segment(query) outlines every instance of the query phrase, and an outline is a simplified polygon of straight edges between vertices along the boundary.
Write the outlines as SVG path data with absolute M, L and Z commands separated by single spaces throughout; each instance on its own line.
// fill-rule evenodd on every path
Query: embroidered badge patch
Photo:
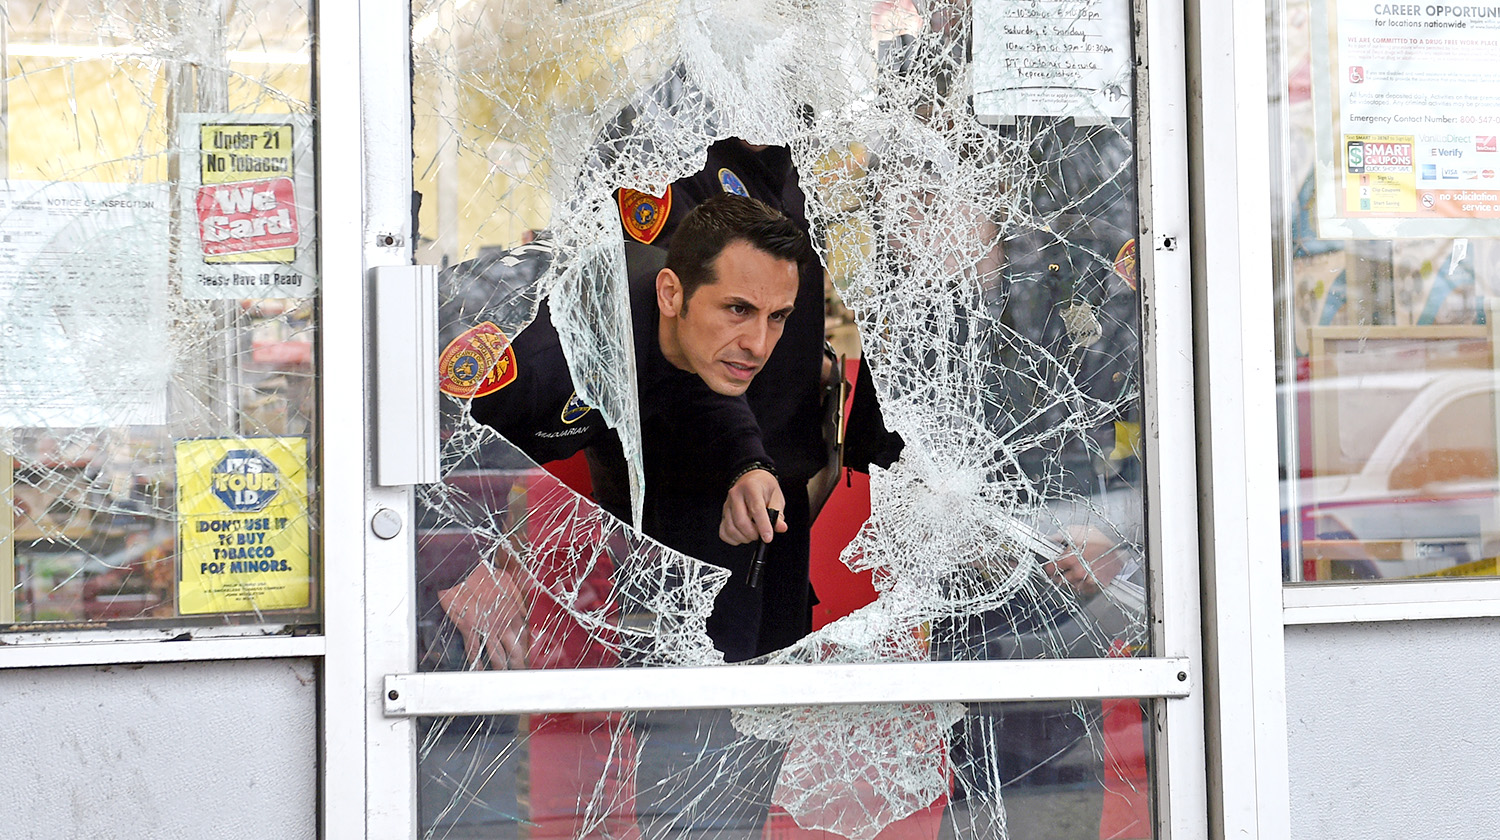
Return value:
M 572 424 L 583 418 L 591 411 L 591 407 L 580 399 L 575 391 L 565 405 L 561 413 L 561 419 L 564 424 Z
M 724 192 L 745 197 L 749 197 L 748 191 L 738 176 L 727 168 L 721 168 L 718 172 L 718 178 Z
M 658 198 L 641 192 L 626 188 L 619 189 L 617 198 L 622 224 L 627 234 L 641 243 L 650 244 L 659 235 L 666 223 L 670 211 L 672 197 L 670 185 L 662 198 Z
M 518 372 L 515 356 L 509 340 L 494 323 L 485 322 L 469 329 L 450 342 L 439 357 L 440 380 L 439 386 L 442 393 L 461 398 L 477 398 L 493 393 L 508 385 L 516 379 Z
M 1138 285 L 1137 254 L 1137 240 L 1133 238 L 1123 244 L 1117 253 L 1113 266 L 1116 273 L 1129 285 L 1132 290 L 1136 290 Z

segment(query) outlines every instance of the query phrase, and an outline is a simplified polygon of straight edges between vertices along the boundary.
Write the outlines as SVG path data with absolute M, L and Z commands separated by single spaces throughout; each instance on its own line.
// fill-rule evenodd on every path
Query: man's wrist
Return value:
M 735 486 L 743 477 L 751 472 L 758 470 L 763 470 L 769 472 L 773 477 L 778 475 L 773 464 L 766 461 L 757 460 L 747 463 L 735 472 L 729 482 L 730 487 Z

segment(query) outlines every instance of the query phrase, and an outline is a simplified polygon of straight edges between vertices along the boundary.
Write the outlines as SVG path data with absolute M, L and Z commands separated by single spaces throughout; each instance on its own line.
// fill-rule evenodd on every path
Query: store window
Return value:
M 1287 580 L 1312 582 L 1496 575 L 1497 503 L 1494 304 L 1500 257 L 1492 239 L 1500 229 L 1500 160 L 1495 138 L 1500 129 L 1500 93 L 1488 68 L 1500 14 L 1484 6 L 1361 4 L 1340 0 L 1292 0 L 1268 5 L 1273 69 L 1272 138 L 1280 174 L 1275 191 L 1279 376 L 1282 417 L 1283 561 Z
M 8 2 L 0 22 L 4 183 L 0 185 L 0 335 L 0 626 L 9 641 L 115 636 L 288 632 L 317 626 L 318 611 L 317 227 L 314 177 L 310 7 L 280 0 L 227 4 L 31 2 Z
M 602 3 L 528 6 L 438 1 L 413 8 L 418 261 L 441 266 L 444 481 L 419 490 L 417 590 L 421 670 L 465 670 L 1087 658 L 1149 654 L 1141 440 L 1143 405 L 1133 44 L 1129 3 Z M 1113 837 L 1152 836 L 1140 701 L 1115 706 L 1122 740 L 1108 744 L 1105 703 L 1044 702 L 1010 709 L 946 706 L 750 710 L 698 715 L 562 715 L 423 721 L 421 824 L 437 837 L 494 822 L 586 836 L 697 836 L 710 828 L 756 832 L 781 809 L 783 831 L 822 829 L 861 839 L 904 820 L 961 821 L 960 836 L 1005 836 L 1003 796 L 1080 785 L 1075 835 L 1098 836 L 1110 773 L 1125 773 Z M 782 215 L 815 251 L 795 265 L 766 244 L 787 283 L 724 305 L 741 320 L 764 314 L 777 345 L 719 342 L 701 367 L 681 337 L 735 275 L 729 249 L 718 253 L 719 278 L 676 307 L 670 279 L 689 269 L 673 254 L 698 220 L 742 200 L 747 195 Z M 737 529 L 734 489 L 746 476 L 725 394 L 745 399 L 778 490 L 773 507 L 788 520 L 763 549 Z

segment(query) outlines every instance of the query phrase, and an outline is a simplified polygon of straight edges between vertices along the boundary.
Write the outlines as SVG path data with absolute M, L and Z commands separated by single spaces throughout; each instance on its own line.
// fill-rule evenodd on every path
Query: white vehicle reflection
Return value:
M 1414 576 L 1496 574 L 1497 535 L 1496 371 L 1466 369 L 1338 378 L 1315 384 L 1299 383 L 1298 391 L 1311 397 L 1298 408 L 1312 408 L 1310 428 L 1323 437 L 1313 442 L 1313 474 L 1290 486 L 1283 480 L 1283 534 L 1290 540 L 1286 511 L 1297 506 L 1305 581 L 1404 578 Z M 1338 423 L 1325 422 L 1335 401 Z

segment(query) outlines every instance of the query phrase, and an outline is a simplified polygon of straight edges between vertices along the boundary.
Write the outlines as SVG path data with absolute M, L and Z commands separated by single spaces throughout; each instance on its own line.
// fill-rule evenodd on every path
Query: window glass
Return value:
M 1097 2 L 1084 20 L 1063 26 L 1068 4 L 929 7 L 766 3 L 735 12 L 712 4 L 549 8 L 546 16 L 485 4 L 435 2 L 414 8 L 418 261 L 440 264 L 445 481 L 421 490 L 417 576 L 426 661 L 456 667 L 572 667 L 622 662 L 833 661 L 925 658 L 1096 657 L 1145 645 L 1141 457 L 1141 374 L 1132 46 L 1128 3 Z M 768 259 L 766 289 L 736 286 L 740 256 L 690 251 L 755 203 L 813 249 L 786 254 L 738 230 L 727 238 Z M 712 283 L 681 278 L 719 258 Z M 741 480 L 764 478 L 771 488 L 740 493 Z M 1059 81 L 1047 94 L 1028 82 L 1039 75 Z M 764 508 L 785 514 L 774 532 Z
M 1486 389 L 1457 399 L 1439 409 L 1418 432 L 1391 472 L 1388 488 L 1392 490 L 1436 490 L 1446 483 L 1475 481 L 1484 482 L 1495 475 L 1494 406 L 1492 391 Z
M 424 719 L 418 810 L 422 836 L 449 838 L 474 836 L 804 838 L 1045 838 L 1049 840 L 1148 840 L 1154 836 L 1150 700 L 1117 699 L 1101 701 L 822 707 L 796 710 L 757 709 L 596 713 Z M 856 787 L 837 784 L 853 767 L 862 782 Z
M 229 4 L 22 2 L 7 3 L 0 38 L 5 74 L 0 94 L 5 180 L 0 188 L 0 383 L 0 629 L 135 629 L 176 635 L 184 625 L 304 626 L 317 622 L 316 248 L 309 7 L 279 0 Z
M 1271 130 L 1277 176 L 1273 185 L 1281 427 L 1284 571 L 1288 581 L 1370 580 L 1496 574 L 1497 490 L 1494 321 L 1495 282 L 1500 276 L 1500 178 L 1495 138 L 1500 129 L 1490 39 L 1498 24 L 1483 7 L 1371 5 L 1340 0 L 1271 0 L 1268 11 L 1272 71 Z

